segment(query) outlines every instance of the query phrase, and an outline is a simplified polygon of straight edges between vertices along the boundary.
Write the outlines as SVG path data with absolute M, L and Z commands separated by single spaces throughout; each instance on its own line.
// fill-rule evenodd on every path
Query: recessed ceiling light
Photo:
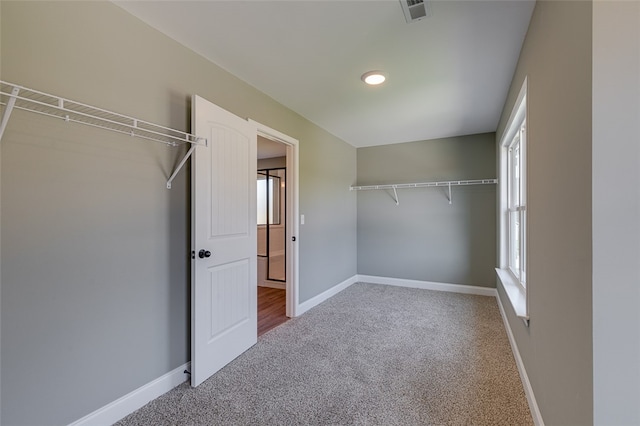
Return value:
M 361 80 L 370 85 L 378 85 L 384 82 L 386 79 L 385 73 L 381 71 L 369 71 L 361 76 Z

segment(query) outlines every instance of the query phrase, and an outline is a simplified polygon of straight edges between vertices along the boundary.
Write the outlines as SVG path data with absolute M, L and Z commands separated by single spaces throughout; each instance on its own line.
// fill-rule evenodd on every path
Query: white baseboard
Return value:
M 544 426 L 541 414 L 537 405 L 536 400 L 502 304 L 495 288 L 476 287 L 472 286 L 431 282 L 362 275 L 355 275 L 316 296 L 298 305 L 294 316 L 299 316 L 357 282 L 398 286 L 459 293 L 492 296 L 496 297 L 520 375 L 533 419 L 536 426 Z M 187 379 L 184 370 L 190 370 L 190 362 L 181 366 L 78 420 L 68 426 L 87 426 L 111 424 L 116 422 L 182 383 Z
M 424 281 L 413 280 L 384 277 L 364 275 L 357 275 L 357 281 L 366 283 L 390 285 L 404 287 L 441 291 L 469 294 L 488 296 L 496 296 L 497 292 L 495 288 L 443 283 Z
M 295 310 L 294 316 L 299 316 L 333 296 L 352 285 L 358 281 L 357 275 L 355 275 L 340 283 L 318 295 L 302 303 L 298 304 Z
M 74 422 L 69 426 L 79 426 L 110 425 L 118 421 L 145 405 L 149 402 L 183 383 L 188 377 L 183 370 L 190 370 L 190 361 L 122 397 Z
M 537 426 L 544 426 L 543 419 L 539 408 L 525 368 L 521 357 L 512 331 L 510 326 L 503 306 L 500 298 L 497 294 L 496 297 L 499 308 L 507 334 L 521 379 L 527 399 L 534 424 Z

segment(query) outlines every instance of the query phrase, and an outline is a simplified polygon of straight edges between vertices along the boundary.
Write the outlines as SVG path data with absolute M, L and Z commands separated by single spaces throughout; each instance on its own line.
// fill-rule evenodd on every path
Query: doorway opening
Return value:
M 259 130 L 257 142 L 257 168 L 256 173 L 257 195 L 257 278 L 258 310 L 258 336 L 287 321 L 289 317 L 294 316 L 294 284 L 296 280 L 293 264 L 295 257 L 295 217 L 293 213 L 294 180 L 289 178 L 294 176 L 295 170 L 291 170 L 293 163 L 293 146 L 270 134 Z

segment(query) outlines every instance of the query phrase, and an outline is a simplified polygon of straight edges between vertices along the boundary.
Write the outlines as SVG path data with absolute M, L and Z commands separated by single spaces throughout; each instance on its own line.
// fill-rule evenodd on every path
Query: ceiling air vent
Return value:
M 430 10 L 429 2 L 422 0 L 400 0 L 400 1 L 407 23 L 409 23 L 427 18 L 431 15 Z

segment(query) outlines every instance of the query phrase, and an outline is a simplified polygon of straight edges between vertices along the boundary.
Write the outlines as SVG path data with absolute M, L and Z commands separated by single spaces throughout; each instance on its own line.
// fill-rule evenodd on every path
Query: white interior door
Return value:
M 257 241 L 256 186 L 255 182 L 257 130 L 254 124 L 236 116 L 198 96 L 194 96 L 192 108 L 194 133 L 207 138 L 209 144 L 195 148 L 192 164 L 192 276 L 191 385 L 197 386 L 257 342 L 257 273 L 256 269 Z

